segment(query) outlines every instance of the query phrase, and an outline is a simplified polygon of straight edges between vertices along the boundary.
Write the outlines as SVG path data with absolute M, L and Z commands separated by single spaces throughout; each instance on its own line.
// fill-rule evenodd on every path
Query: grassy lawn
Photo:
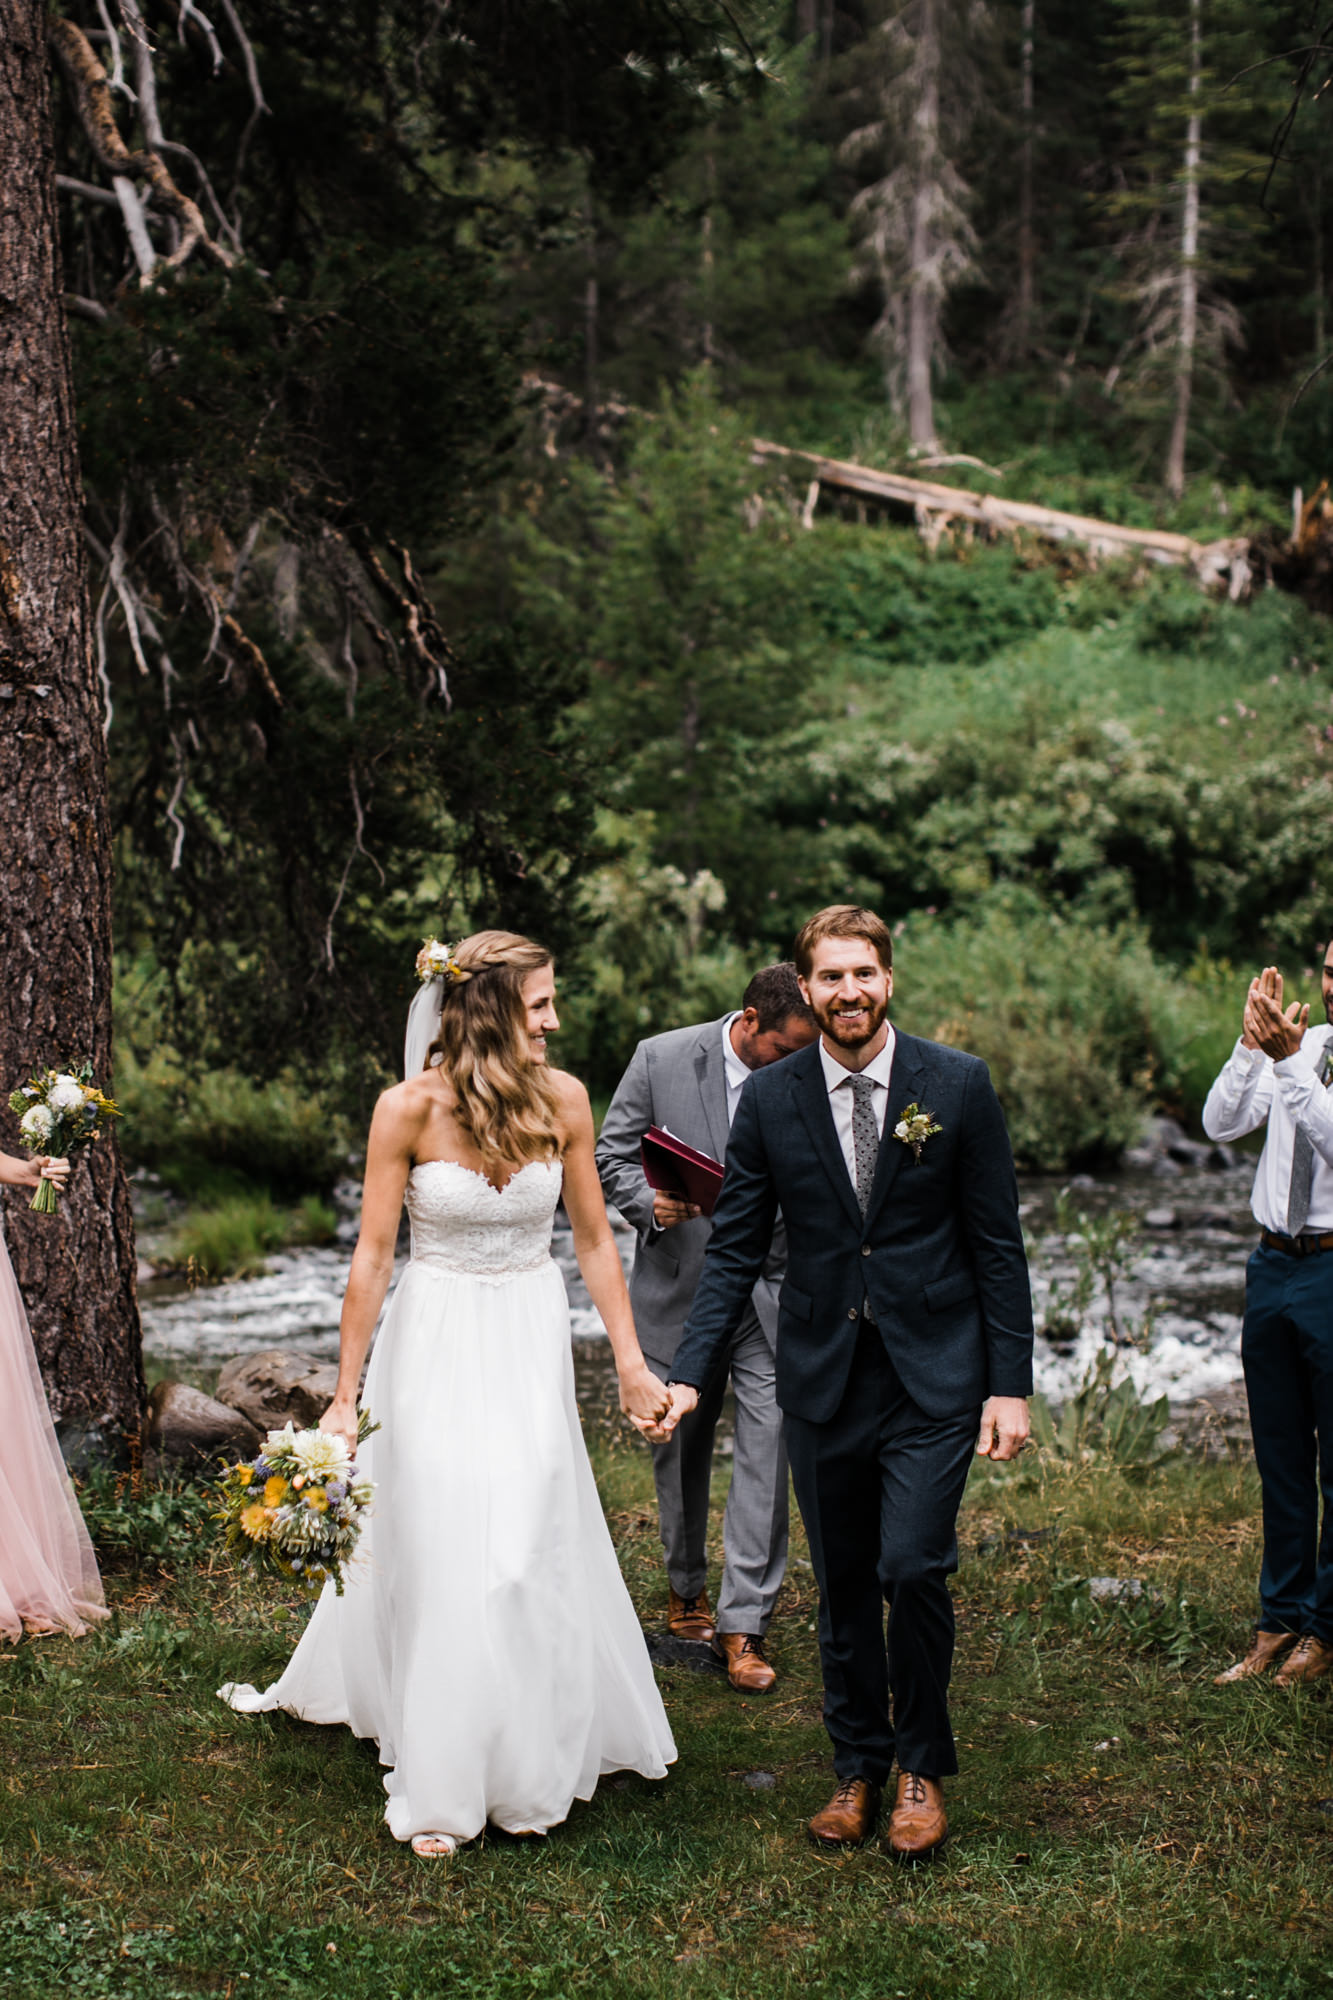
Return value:
M 5 1995 L 404 1996 L 626 1995 L 846 1996 L 846 2000 L 953 2000 L 953 1996 L 1196 1996 L 1201 2000 L 1333 1995 L 1333 1683 L 1283 1697 L 1267 1687 L 1216 1690 L 1210 1676 L 1246 1633 L 1258 1556 L 1253 1468 L 1174 1461 L 1136 1484 L 1107 1466 L 1028 1462 L 1004 1474 L 979 1467 L 964 1510 L 955 1709 L 964 1773 L 949 1790 L 954 1840 L 936 1866 L 904 1871 L 877 1846 L 835 1857 L 813 1851 L 803 1827 L 831 1787 L 819 1706 L 812 1583 L 800 1534 L 771 1649 L 782 1676 L 773 1698 L 742 1702 L 721 1679 L 676 1668 L 659 1673 L 681 1756 L 665 1783 L 612 1778 L 543 1844 L 488 1837 L 446 1864 L 420 1862 L 388 1836 L 375 1754 L 343 1732 L 230 1714 L 213 1697 L 221 1680 L 270 1678 L 290 1651 L 302 1612 L 239 1582 L 200 1532 L 161 1503 L 143 1545 L 169 1549 L 167 1559 L 122 1557 L 108 1579 L 116 1618 L 92 1640 L 26 1642 L 0 1656 L 0 1977 Z M 598 1473 L 630 1587 L 647 1623 L 660 1624 L 662 1593 L 646 1454 L 594 1420 Z M 1141 1579 L 1141 1597 L 1095 1605 L 1083 1582 L 1090 1574 Z

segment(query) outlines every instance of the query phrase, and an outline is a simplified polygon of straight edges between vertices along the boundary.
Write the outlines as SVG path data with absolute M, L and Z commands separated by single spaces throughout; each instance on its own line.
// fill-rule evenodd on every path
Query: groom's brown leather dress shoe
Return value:
M 764 1655 L 764 1639 L 755 1635 L 720 1633 L 713 1638 L 711 1651 L 726 1664 L 730 1684 L 740 1692 L 765 1693 L 771 1689 L 777 1678 L 775 1671 Z
M 1262 1674 L 1271 1666 L 1282 1651 L 1293 1643 L 1296 1635 L 1286 1632 L 1272 1632 L 1256 1629 L 1250 1648 L 1242 1659 L 1214 1677 L 1214 1685 L 1224 1685 Z
M 813 1817 L 808 1828 L 811 1839 L 818 1845 L 833 1847 L 862 1844 L 874 1830 L 880 1805 L 880 1788 L 863 1779 L 853 1777 L 841 1781 L 828 1805 Z
M 1333 1646 L 1313 1635 L 1307 1634 L 1301 1638 L 1275 1677 L 1275 1685 L 1284 1688 L 1311 1681 L 1333 1671 Z
M 690 1641 L 710 1644 L 716 1636 L 712 1614 L 705 1591 L 701 1591 L 695 1596 L 683 1600 L 673 1588 L 669 1586 L 669 1606 L 668 1627 L 673 1636 Z
M 922 1860 L 936 1852 L 947 1838 L 948 1826 L 941 1783 L 938 1779 L 904 1771 L 899 1773 L 895 1805 L 889 1821 L 888 1842 L 893 1855 L 903 1860 Z

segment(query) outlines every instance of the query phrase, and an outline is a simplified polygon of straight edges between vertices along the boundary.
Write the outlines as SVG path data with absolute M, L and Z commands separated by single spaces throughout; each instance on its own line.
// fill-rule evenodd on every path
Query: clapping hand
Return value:
M 1245 1004 L 1242 1039 L 1246 1046 L 1261 1049 L 1276 1062 L 1299 1052 L 1308 1023 L 1309 1008 L 1293 1002 L 1283 1011 L 1283 977 L 1276 967 L 1268 966 L 1251 983 Z

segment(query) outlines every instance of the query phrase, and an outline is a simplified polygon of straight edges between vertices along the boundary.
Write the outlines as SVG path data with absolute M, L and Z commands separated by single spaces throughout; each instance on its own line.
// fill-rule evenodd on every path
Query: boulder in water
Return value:
M 338 1372 L 336 1363 L 318 1361 L 298 1351 L 278 1348 L 259 1351 L 233 1360 L 223 1368 L 217 1386 L 218 1399 L 243 1415 L 263 1433 L 291 1422 L 296 1429 L 314 1428 L 333 1398 Z

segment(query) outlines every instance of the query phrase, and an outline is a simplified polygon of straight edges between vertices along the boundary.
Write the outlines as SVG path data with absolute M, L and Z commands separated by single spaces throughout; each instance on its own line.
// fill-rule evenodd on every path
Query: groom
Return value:
M 900 1767 L 888 1844 L 900 1858 L 924 1858 L 948 1833 L 941 1780 L 958 1769 L 946 1702 L 955 1628 L 947 1577 L 957 1566 L 955 1523 L 973 1449 L 999 1461 L 1015 1456 L 1027 1438 L 1033 1330 L 1030 1295 L 1009 1137 L 984 1063 L 966 1053 L 895 1032 L 886 1015 L 892 984 L 892 934 L 873 912 L 844 904 L 819 911 L 801 930 L 792 949 L 802 988 L 821 1031 L 819 1042 L 747 1081 L 735 1116 L 702 1277 L 673 1365 L 667 1429 L 693 1409 L 747 1303 L 766 1254 L 779 1206 L 788 1226 L 788 1262 L 777 1330 L 776 1377 L 793 1479 L 819 1585 L 824 1711 L 839 1785 L 809 1830 L 821 1845 L 857 1844 L 871 1835 L 893 1760 Z

